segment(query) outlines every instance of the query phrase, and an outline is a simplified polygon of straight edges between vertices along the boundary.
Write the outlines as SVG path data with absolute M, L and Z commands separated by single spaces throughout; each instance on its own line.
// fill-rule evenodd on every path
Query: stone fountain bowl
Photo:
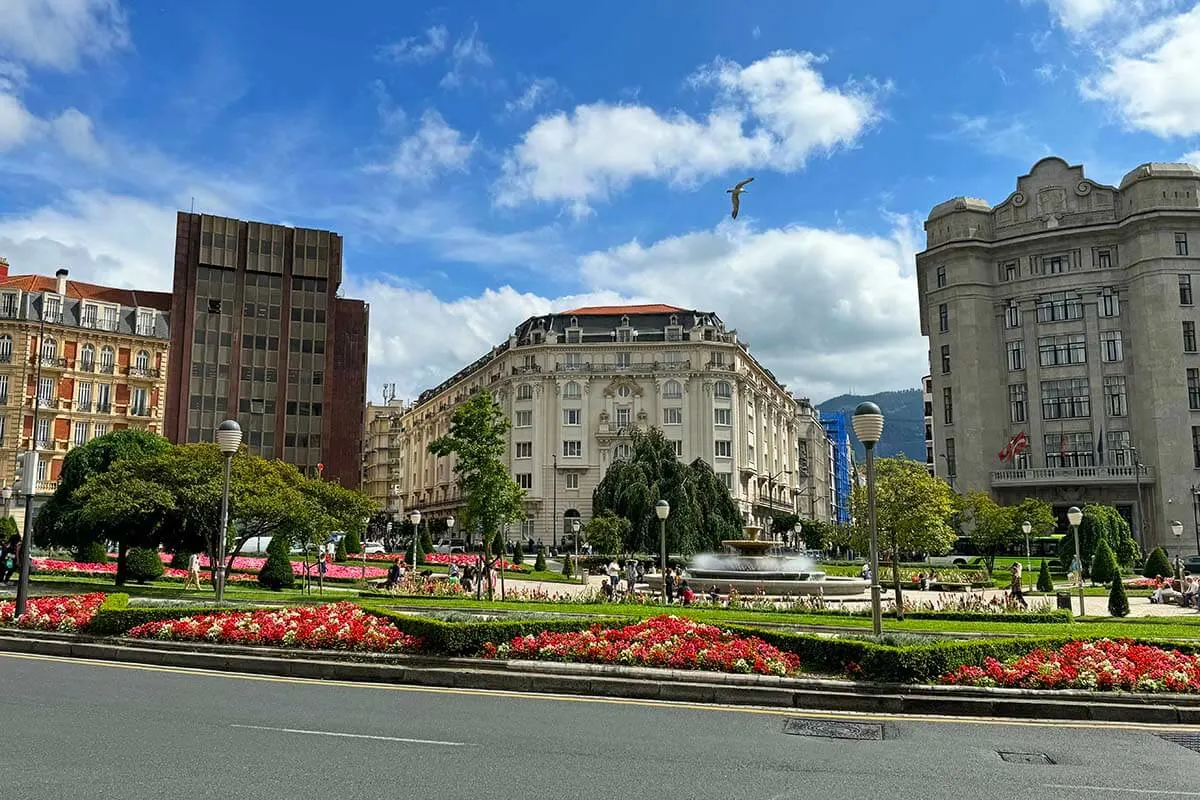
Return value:
M 738 571 L 733 578 L 728 571 L 716 571 L 722 574 L 709 576 L 710 570 L 684 570 L 690 586 L 699 596 L 714 585 L 722 595 L 733 589 L 744 596 L 762 593 L 769 596 L 782 596 L 817 595 L 847 597 L 861 595 L 869 589 L 870 582 L 862 579 L 828 576 L 820 572 L 801 572 L 793 573 Z M 652 592 L 662 593 L 663 583 L 661 574 L 645 575 L 644 581 Z M 794 578 L 778 576 L 794 574 Z

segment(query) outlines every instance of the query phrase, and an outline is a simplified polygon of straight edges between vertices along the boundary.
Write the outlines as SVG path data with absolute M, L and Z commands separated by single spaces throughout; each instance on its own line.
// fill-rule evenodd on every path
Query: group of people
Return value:
M 1176 603 L 1182 607 L 1187 608 L 1195 607 L 1200 611 L 1200 578 L 1187 574 L 1177 581 L 1179 589 L 1175 588 L 1175 581 L 1160 575 L 1156 577 L 1153 591 L 1150 596 L 1150 603 L 1155 604 L 1165 604 Z
M 8 584 L 14 576 L 19 573 L 21 556 L 22 540 L 20 533 L 14 533 L 8 540 L 0 544 L 0 583 Z

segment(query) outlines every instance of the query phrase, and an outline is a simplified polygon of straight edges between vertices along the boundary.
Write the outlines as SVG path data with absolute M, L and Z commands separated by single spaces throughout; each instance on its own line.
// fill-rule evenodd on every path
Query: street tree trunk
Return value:
M 893 586 L 895 598 L 896 610 L 896 617 L 897 621 L 902 621 L 904 617 L 901 576 L 898 549 L 896 542 L 893 540 L 892 549 L 893 579 Z

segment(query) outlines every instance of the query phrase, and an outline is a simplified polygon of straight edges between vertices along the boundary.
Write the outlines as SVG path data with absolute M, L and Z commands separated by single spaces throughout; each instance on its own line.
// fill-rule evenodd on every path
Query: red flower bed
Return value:
M 452 554 L 436 553 L 430 553 L 425 556 L 426 564 L 446 565 L 452 563 L 460 565 L 458 566 L 474 565 L 478 563 L 478 554 L 470 553 L 456 553 Z M 529 568 L 504 559 L 503 564 L 505 571 L 528 571 Z M 496 569 L 500 568 L 500 561 L 496 562 Z
M 945 684 L 992 687 L 1106 690 L 1150 692 L 1200 693 L 1200 656 L 1183 654 L 1177 650 L 1167 650 L 1126 640 L 1073 641 L 1056 650 L 1036 650 L 1008 663 L 1002 663 L 993 658 L 985 659 L 983 666 L 964 666 L 942 677 L 938 682 Z
M 108 577 L 115 576 L 117 569 L 116 561 L 105 563 L 65 561 L 35 557 L 30 560 L 37 572 L 46 575 L 59 575 L 93 577 Z M 186 580 L 187 570 L 164 566 L 163 580 Z M 233 573 L 229 577 L 230 581 L 256 581 L 256 575 Z
M 106 595 L 102 593 L 90 593 L 90 594 L 54 597 L 31 598 L 27 603 L 25 613 L 14 622 L 17 627 L 40 630 L 72 632 L 85 628 L 94 616 L 105 599 Z M 0 624 L 13 624 L 14 620 L 15 602 L 0 602 Z
M 789 675 L 800 671 L 800 662 L 797 656 L 782 651 L 755 637 L 739 637 L 712 626 L 673 616 L 660 616 L 621 628 L 607 629 L 596 626 L 587 631 L 563 633 L 549 632 L 514 638 L 510 643 L 498 645 L 489 643 L 484 646 L 484 656 L 491 658 L 515 658 L 631 665 L 738 673 Z
M 263 609 L 245 612 L 222 612 L 148 623 L 133 628 L 127 635 L 137 638 L 151 638 L 181 641 L 208 641 L 222 643 L 384 652 L 409 652 L 421 649 L 421 641 L 400 631 L 390 621 L 368 613 L 354 603 L 345 603 L 277 609 Z

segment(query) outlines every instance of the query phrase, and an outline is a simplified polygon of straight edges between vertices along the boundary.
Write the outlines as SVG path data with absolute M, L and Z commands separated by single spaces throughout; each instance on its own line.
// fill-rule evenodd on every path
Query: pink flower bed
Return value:
M 21 617 L 14 620 L 15 602 L 0 602 L 0 624 L 14 624 L 18 627 L 38 630 L 72 632 L 85 628 L 94 616 L 107 596 L 101 592 L 79 595 L 33 598 L 27 602 L 25 613 Z
M 1072 641 L 1057 650 L 1036 650 L 1008 663 L 1002 663 L 993 658 L 986 658 L 982 667 L 964 666 L 942 677 L 939 682 L 943 684 L 1013 688 L 1111 690 L 1146 692 L 1200 693 L 1200 657 L 1124 640 Z
M 445 554 L 441 553 L 430 553 L 425 556 L 426 562 L 430 564 L 445 565 L 452 563 L 462 566 L 478 564 L 478 554 L 464 553 Z M 528 571 L 528 567 L 519 565 L 505 559 L 503 561 L 504 569 L 510 571 Z M 497 562 L 496 567 L 498 570 L 501 562 Z
M 714 671 L 730 673 L 750 673 L 785 676 L 800 671 L 800 659 L 793 654 L 786 653 L 756 637 L 740 637 L 713 626 L 674 616 L 660 616 L 620 628 L 602 628 L 597 625 L 586 631 L 561 633 L 545 631 L 540 634 L 514 638 L 510 643 L 498 645 L 489 643 L 484 646 L 484 657 L 586 662 Z
M 39 573 L 47 575 L 59 575 L 91 577 L 110 577 L 115 576 L 117 568 L 115 561 L 106 563 L 63 561 L 53 559 L 34 557 L 30 561 Z M 164 567 L 163 580 L 185 580 L 187 576 L 187 570 L 169 567 Z M 230 575 L 230 581 L 252 581 L 256 579 L 256 575 L 240 574 L 235 573 Z
M 404 633 L 388 620 L 368 613 L 353 603 L 341 603 L 278 609 L 263 609 L 245 612 L 222 612 L 148 623 L 133 628 L 127 635 L 136 638 L 216 642 L 221 643 L 382 652 L 412 652 L 421 649 L 421 640 Z

